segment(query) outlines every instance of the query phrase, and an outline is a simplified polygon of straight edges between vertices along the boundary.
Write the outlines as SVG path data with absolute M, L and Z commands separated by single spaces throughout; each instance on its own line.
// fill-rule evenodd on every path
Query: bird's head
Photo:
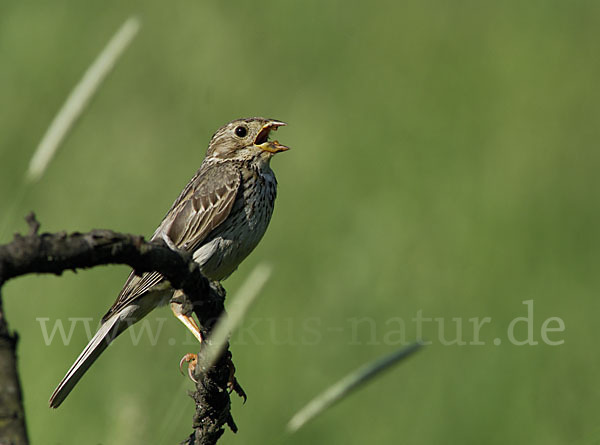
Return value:
M 213 135 L 208 148 L 206 158 L 209 159 L 252 159 L 257 158 L 267 161 L 276 153 L 288 150 L 289 147 L 282 145 L 277 141 L 269 141 L 270 132 L 276 131 L 278 127 L 286 125 L 285 123 L 277 120 L 257 117 L 234 120 L 222 127 Z

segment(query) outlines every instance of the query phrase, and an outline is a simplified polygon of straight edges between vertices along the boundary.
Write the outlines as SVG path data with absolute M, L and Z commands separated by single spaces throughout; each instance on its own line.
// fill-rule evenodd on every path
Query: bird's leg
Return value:
M 203 341 L 202 335 L 198 325 L 192 316 L 192 306 L 181 291 L 177 290 L 171 299 L 170 306 L 174 314 L 190 331 L 198 340 L 201 344 Z M 229 376 L 227 384 L 227 388 L 230 393 L 234 392 L 246 402 L 247 395 L 235 377 L 235 367 L 231 358 L 231 352 L 225 358 L 227 366 L 229 370 Z M 194 377 L 194 373 L 198 360 L 198 355 L 194 353 L 188 353 L 183 356 L 179 364 L 180 370 L 183 374 L 183 369 L 184 363 L 187 363 L 188 375 L 193 382 L 198 383 L 198 380 Z M 219 289 L 223 289 L 220 283 L 212 283 L 219 286 Z
M 188 329 L 201 344 L 203 340 L 199 326 L 191 315 L 188 315 L 189 310 L 186 310 L 185 305 L 181 298 L 185 297 L 181 291 L 176 291 L 171 300 L 170 306 L 174 314 Z M 180 370 L 182 369 L 184 361 L 188 363 L 188 376 L 195 382 L 197 382 L 193 375 L 193 372 L 196 366 L 197 360 L 197 354 L 187 353 L 180 361 Z
M 200 329 L 197 324 L 195 320 L 190 316 L 183 314 L 177 313 L 177 309 L 174 309 L 174 307 L 179 305 L 176 303 L 171 303 L 171 307 L 175 315 L 190 331 L 199 342 L 202 343 L 202 335 Z

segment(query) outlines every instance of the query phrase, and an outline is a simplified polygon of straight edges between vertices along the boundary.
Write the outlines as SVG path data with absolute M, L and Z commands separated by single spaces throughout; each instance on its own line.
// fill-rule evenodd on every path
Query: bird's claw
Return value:
M 243 403 L 245 404 L 247 399 L 247 395 L 237 380 L 235 376 L 235 367 L 231 358 L 230 353 L 227 357 L 227 364 L 229 368 L 229 378 L 227 384 L 227 386 L 229 393 L 234 392 L 240 397 L 243 398 Z
M 229 378 L 227 384 L 227 388 L 230 393 L 235 392 L 239 397 L 243 398 L 243 402 L 245 403 L 247 399 L 247 395 L 235 377 L 235 367 L 230 356 L 227 359 L 227 364 L 229 368 Z M 189 353 L 184 355 L 180 361 L 179 366 L 180 371 L 183 375 L 183 369 L 184 363 L 187 363 L 187 369 L 189 378 L 196 383 L 199 381 L 194 377 L 194 373 L 198 360 L 198 355 L 193 353 Z
M 247 395 L 235 377 L 233 377 L 233 379 L 228 382 L 227 386 L 229 393 L 234 392 L 240 397 L 243 398 L 243 403 L 245 404 L 247 400 Z
M 180 361 L 179 366 L 180 371 L 183 375 L 183 364 L 187 362 L 188 374 L 189 378 L 196 383 L 199 383 L 194 376 L 194 372 L 198 359 L 198 355 L 193 353 L 189 353 L 184 355 Z

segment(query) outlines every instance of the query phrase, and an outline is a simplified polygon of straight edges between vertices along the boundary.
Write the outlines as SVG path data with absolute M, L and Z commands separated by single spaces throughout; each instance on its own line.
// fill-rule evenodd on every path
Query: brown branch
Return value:
M 16 355 L 16 350 L 18 339 L 18 335 L 10 331 L 3 312 L 2 302 L 1 287 L 0 288 L 0 444 L 28 445 L 28 441 L 22 397 L 22 392 L 17 370 Z
M 182 290 L 185 294 L 184 306 L 189 313 L 194 312 L 197 316 L 205 339 L 209 335 L 216 321 L 224 311 L 225 290 L 217 283 L 211 283 L 202 275 L 198 266 L 187 252 L 173 251 L 162 242 L 146 242 L 142 236 L 118 233 L 108 230 L 93 230 L 87 233 L 48 233 L 38 234 L 39 224 L 31 213 L 26 217 L 30 230 L 26 236 L 16 235 L 11 243 L 0 246 L 0 288 L 9 279 L 32 273 L 51 273 L 59 275 L 64 271 L 110 264 L 128 264 L 138 273 L 157 271 L 169 280 L 173 288 Z M 228 348 L 215 366 L 208 370 L 200 370 L 196 391 L 190 394 L 196 403 L 196 413 L 193 420 L 194 431 L 183 443 L 198 445 L 215 444 L 224 431 L 226 423 L 235 433 L 236 427 L 230 412 L 230 397 L 226 387 L 231 379 L 233 367 Z M 0 443 L 27 444 L 27 439 L 16 364 L 16 334 L 9 331 L 2 308 L 0 294 L 0 407 Z M 22 434 L 20 441 L 11 439 L 12 432 L 21 430 Z M 15 405 L 8 405 L 3 401 L 10 396 Z
M 108 230 L 93 230 L 87 233 L 49 233 L 37 234 L 38 224 L 33 215 L 28 215 L 27 219 L 30 225 L 30 232 L 25 237 L 15 233 L 13 242 L 0 246 L 0 286 L 9 279 L 30 273 L 52 273 L 60 276 L 64 271 L 110 264 L 128 264 L 139 274 L 156 270 L 168 279 L 174 288 L 181 289 L 193 300 L 203 301 L 209 293 L 209 282 L 201 273 L 198 266 L 192 259 L 190 254 L 182 251 L 176 252 L 170 249 L 162 242 L 146 242 L 142 236 L 118 233 Z

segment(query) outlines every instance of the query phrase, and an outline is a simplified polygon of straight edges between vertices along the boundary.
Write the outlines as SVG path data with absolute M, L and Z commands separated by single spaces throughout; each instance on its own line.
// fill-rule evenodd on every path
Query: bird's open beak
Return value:
M 265 124 L 257 136 L 255 141 L 255 145 L 261 149 L 270 153 L 276 153 L 289 150 L 289 147 L 281 144 L 277 141 L 269 141 L 268 139 L 271 131 L 276 131 L 278 127 L 288 125 L 285 123 L 280 121 L 272 120 Z

